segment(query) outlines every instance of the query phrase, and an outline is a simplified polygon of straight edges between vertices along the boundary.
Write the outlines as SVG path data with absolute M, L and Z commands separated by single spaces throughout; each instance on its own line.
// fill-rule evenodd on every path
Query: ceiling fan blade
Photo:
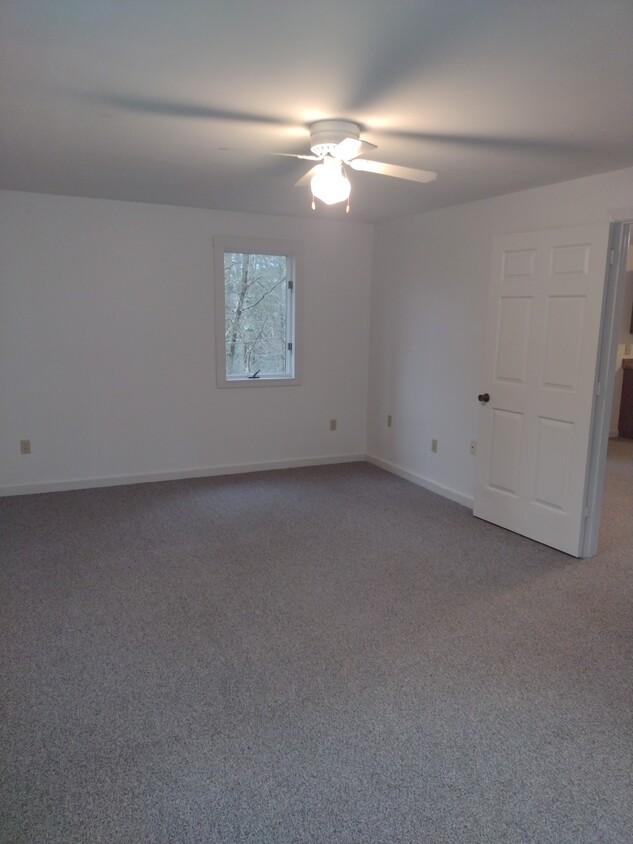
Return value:
M 313 176 L 321 166 L 321 163 L 313 167 L 308 171 L 295 183 L 295 187 L 304 187 L 309 185 Z
M 355 170 L 369 172 L 417 182 L 426 183 L 433 181 L 438 177 L 435 172 L 384 163 L 371 160 L 361 159 L 354 159 L 348 163 Z
M 348 137 L 338 144 L 332 153 L 332 156 L 343 161 L 350 161 L 360 155 L 363 155 L 378 147 L 376 145 L 359 139 Z
M 269 155 L 295 158 L 304 160 L 319 161 L 322 159 L 317 156 L 311 155 L 295 154 L 247 149 L 233 148 L 219 147 L 219 151 L 225 151 L 242 153 L 254 155 Z
M 207 121 L 215 120 L 226 122 L 248 123 L 256 125 L 285 126 L 294 126 L 296 122 L 273 116 L 254 113 L 227 110 L 195 103 L 149 98 L 142 98 L 102 94 L 90 94 L 90 99 L 100 105 L 145 114 L 170 117 L 201 119 Z
M 315 161 L 321 161 L 322 159 L 318 156 L 313 155 L 297 154 L 284 153 L 274 152 L 267 152 L 263 154 L 279 156 L 296 158 L 297 159 Z

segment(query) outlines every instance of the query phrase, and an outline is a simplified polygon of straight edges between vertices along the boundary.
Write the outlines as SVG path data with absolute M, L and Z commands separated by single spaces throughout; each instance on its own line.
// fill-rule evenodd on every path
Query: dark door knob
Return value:
M 490 395 L 488 393 L 478 394 L 478 401 L 484 404 L 488 403 L 490 399 Z

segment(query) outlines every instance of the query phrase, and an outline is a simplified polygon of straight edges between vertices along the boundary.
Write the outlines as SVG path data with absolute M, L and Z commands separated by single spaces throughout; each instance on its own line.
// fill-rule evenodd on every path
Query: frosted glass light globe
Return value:
M 324 159 L 317 172 L 311 179 L 312 194 L 326 204 L 330 205 L 345 201 L 350 196 L 351 184 L 343 172 L 341 161 L 328 156 Z

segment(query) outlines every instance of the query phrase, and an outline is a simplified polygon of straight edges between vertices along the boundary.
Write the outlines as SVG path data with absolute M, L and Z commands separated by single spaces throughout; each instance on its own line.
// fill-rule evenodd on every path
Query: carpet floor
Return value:
M 11 498 L 0 500 L 2 619 L 2 842 L 17 844 L 192 844 L 215 842 L 290 844 L 472 844 L 624 844 L 632 841 L 632 655 L 633 443 L 612 443 L 599 556 L 582 562 L 473 518 L 469 510 L 364 463 Z

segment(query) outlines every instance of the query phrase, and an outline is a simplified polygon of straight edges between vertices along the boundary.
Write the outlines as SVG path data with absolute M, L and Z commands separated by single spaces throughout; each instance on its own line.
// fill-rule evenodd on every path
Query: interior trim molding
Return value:
M 467 496 L 452 489 L 441 485 L 429 480 L 418 474 L 410 471 L 398 465 L 369 454 L 366 457 L 367 462 L 412 482 L 430 491 L 463 505 L 472 510 L 474 500 L 472 496 Z
M 365 461 L 468 508 L 473 509 L 473 498 L 436 483 L 398 465 L 369 454 L 359 453 L 332 455 L 211 467 L 121 476 L 112 476 L 0 486 L 0 497 L 4 497 L 52 492 L 99 488 L 194 478 L 210 477 L 280 469 L 299 468 L 312 466 Z
M 354 454 L 332 455 L 222 466 L 121 476 L 110 476 L 97 478 L 75 479 L 38 483 L 30 483 L 8 486 L 0 486 L 0 497 L 62 491 L 98 488 L 193 478 L 210 477 L 281 469 L 296 468 L 352 462 L 361 462 L 369 459 L 363 452 Z

